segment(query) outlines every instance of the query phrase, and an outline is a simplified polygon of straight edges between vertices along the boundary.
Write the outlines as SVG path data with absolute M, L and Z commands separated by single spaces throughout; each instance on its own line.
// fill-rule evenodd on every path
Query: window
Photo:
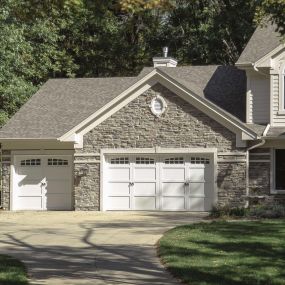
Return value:
M 68 164 L 68 160 L 61 159 L 49 158 L 48 161 L 48 166 L 67 166 Z
M 276 149 L 275 152 L 275 186 L 276 190 L 285 190 L 285 149 Z
M 127 157 L 119 157 L 115 158 L 111 158 L 111 164 L 129 164 L 129 158 Z
M 37 166 L 41 165 L 41 159 L 28 159 L 24 160 L 21 160 L 21 161 L 20 165 L 23 166 Z
M 174 157 L 170 158 L 166 158 L 165 160 L 165 164 L 183 164 L 184 162 L 184 158 L 182 157 Z
M 190 162 L 192 164 L 209 164 L 210 160 L 208 158 L 198 157 L 191 157 Z
M 151 109 L 152 113 L 158 117 L 163 114 L 167 106 L 165 100 L 160 96 L 156 96 L 156 97 L 152 99 L 150 107 L 151 107 Z
M 154 162 L 155 162 L 153 158 L 143 157 L 136 157 L 136 164 L 154 164 Z

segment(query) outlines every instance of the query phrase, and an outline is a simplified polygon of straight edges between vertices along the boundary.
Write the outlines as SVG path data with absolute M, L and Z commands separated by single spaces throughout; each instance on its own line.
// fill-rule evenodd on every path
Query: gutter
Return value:
M 246 196 L 248 199 L 249 195 L 249 151 L 255 149 L 264 145 L 266 141 L 265 138 L 269 130 L 270 126 L 268 123 L 261 137 L 260 142 L 248 148 L 247 147 L 246 154 Z M 249 200 L 247 199 L 245 207 L 248 208 L 249 204 Z

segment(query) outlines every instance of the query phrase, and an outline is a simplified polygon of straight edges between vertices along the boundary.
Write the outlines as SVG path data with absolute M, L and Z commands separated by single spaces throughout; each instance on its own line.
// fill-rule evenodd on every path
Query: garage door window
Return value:
M 111 158 L 111 164 L 129 164 L 129 158 L 127 157 L 119 157 L 115 158 Z
M 59 159 L 49 158 L 48 161 L 48 166 L 68 166 L 68 160 L 63 159 Z
M 184 164 L 184 158 L 182 157 L 173 157 L 171 158 L 166 158 L 165 160 L 165 164 Z
M 210 160 L 208 158 L 200 157 L 191 157 L 190 161 L 192 165 L 193 164 L 209 164 Z
M 28 159 L 24 160 L 21 160 L 21 161 L 20 165 L 23 166 L 40 166 L 41 164 L 41 159 Z
M 146 157 L 136 157 L 136 164 L 154 164 L 155 162 L 156 161 L 152 158 Z

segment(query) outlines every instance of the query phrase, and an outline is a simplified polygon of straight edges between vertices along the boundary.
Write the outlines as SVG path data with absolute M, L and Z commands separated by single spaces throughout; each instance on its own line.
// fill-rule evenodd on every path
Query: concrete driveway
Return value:
M 111 284 L 168 285 L 179 284 L 164 269 L 156 255 L 156 249 L 155 244 L 164 232 L 177 225 L 200 221 L 204 214 L 194 214 L 182 212 L 178 213 L 164 212 L 160 213 L 146 212 L 109 212 L 105 213 L 99 212 L 0 212 L 0 252 L 17 257 L 25 263 L 31 278 L 31 284 L 49 284 L 54 285 L 61 284 L 78 285 L 82 284 L 91 285 Z

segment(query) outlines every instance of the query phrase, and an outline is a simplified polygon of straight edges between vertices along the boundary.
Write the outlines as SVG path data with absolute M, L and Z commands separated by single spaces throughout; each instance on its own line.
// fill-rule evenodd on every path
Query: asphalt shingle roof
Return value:
M 274 49 L 279 46 L 282 42 L 282 38 L 279 33 L 276 29 L 276 25 L 269 23 L 264 26 L 260 26 L 256 29 L 246 46 L 239 58 L 236 64 L 247 63 L 253 63 L 260 59 Z
M 138 77 L 110 78 L 92 78 L 70 79 L 52 79 L 48 81 L 39 90 L 9 121 L 0 131 L 0 138 L 33 138 L 52 139 L 57 138 L 63 135 L 116 97 L 122 92 L 153 70 L 155 68 L 144 68 Z M 244 108 L 245 90 L 245 73 L 232 66 L 184 66 L 186 67 L 166 68 L 158 68 L 177 81 L 197 94 L 204 97 L 240 119 L 243 119 L 245 107 Z

